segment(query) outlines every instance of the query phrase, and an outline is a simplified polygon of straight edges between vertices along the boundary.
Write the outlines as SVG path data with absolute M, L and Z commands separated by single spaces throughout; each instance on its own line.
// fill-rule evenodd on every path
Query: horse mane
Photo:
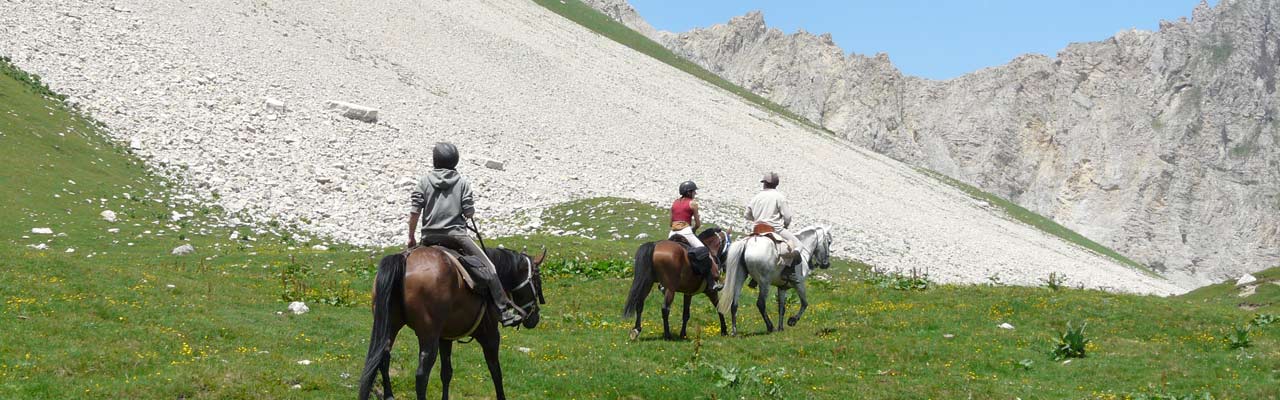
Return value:
M 713 237 L 724 230 L 718 227 L 713 227 L 711 228 L 707 228 L 697 235 L 698 239 L 702 241 Z
M 807 235 L 820 229 L 827 229 L 821 225 L 811 225 L 799 230 L 794 233 L 796 236 Z
M 486 254 L 495 267 L 498 278 L 502 282 L 504 286 L 514 285 L 516 273 L 523 262 L 524 255 L 522 253 L 507 249 L 497 248 L 486 249 Z

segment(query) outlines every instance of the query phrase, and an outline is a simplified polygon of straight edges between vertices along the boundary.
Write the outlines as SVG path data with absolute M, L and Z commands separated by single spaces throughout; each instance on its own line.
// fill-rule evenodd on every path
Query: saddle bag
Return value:
M 701 247 L 699 248 L 691 248 L 688 253 L 693 271 L 696 275 L 703 276 L 711 272 L 711 263 L 709 249 L 705 247 Z
M 463 265 L 465 271 L 472 279 L 473 287 L 472 289 L 478 292 L 486 292 L 488 282 L 492 280 L 496 280 L 496 276 L 485 266 L 483 260 L 476 256 L 464 256 L 458 258 L 459 263 Z

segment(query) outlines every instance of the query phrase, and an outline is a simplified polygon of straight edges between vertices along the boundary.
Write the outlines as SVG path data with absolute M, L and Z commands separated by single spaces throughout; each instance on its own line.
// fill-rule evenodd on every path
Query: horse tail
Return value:
M 747 274 L 745 270 L 743 261 L 747 243 L 752 239 L 748 238 L 734 243 L 730 246 L 725 264 L 724 277 L 724 286 L 719 293 L 719 297 L 717 303 L 717 307 L 720 314 L 725 315 L 730 314 L 733 305 L 736 301 L 741 291 L 742 286 Z
M 376 297 L 373 299 L 374 319 L 365 365 L 360 380 L 359 399 L 364 400 L 368 399 L 380 364 L 388 357 L 390 329 L 389 325 L 390 311 L 393 302 L 403 302 L 403 283 L 406 267 L 406 257 L 403 253 L 385 256 L 380 262 L 375 280 Z
M 653 253 L 656 246 L 656 242 L 648 242 L 643 244 L 637 249 L 634 260 L 634 273 L 633 282 L 627 298 L 623 313 L 623 318 L 629 318 L 635 315 L 636 310 L 641 306 L 650 293 L 654 282 L 653 261 Z

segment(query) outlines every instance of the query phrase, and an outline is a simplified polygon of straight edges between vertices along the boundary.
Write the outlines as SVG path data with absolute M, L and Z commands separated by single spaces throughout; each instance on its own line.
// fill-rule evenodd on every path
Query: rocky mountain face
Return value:
M 1054 58 L 1032 54 L 951 80 L 935 81 L 903 75 L 885 56 L 846 55 L 828 35 L 788 34 L 768 27 L 759 11 L 731 19 L 728 23 L 678 34 L 659 32 L 646 34 L 681 55 L 828 128 L 852 142 L 909 163 L 936 170 L 1012 200 L 1161 271 L 1185 285 L 1199 285 L 1280 264 L 1280 129 L 1277 125 L 1276 69 L 1280 66 L 1280 4 L 1262 0 L 1224 0 L 1214 7 L 1201 3 L 1189 19 L 1162 23 L 1158 32 L 1124 31 L 1104 41 L 1071 44 Z M 643 21 L 633 9 L 605 0 L 611 16 L 623 23 Z

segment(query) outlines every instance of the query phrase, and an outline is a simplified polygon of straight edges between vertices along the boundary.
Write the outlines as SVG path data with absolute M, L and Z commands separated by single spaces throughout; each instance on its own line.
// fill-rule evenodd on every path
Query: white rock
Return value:
M 417 179 L 410 177 L 406 176 L 398 179 L 395 183 L 395 187 L 405 189 L 412 189 L 417 183 Z
M 320 251 L 328 251 L 329 249 L 328 247 L 323 245 L 318 244 L 311 247 L 313 250 Z
M 143 146 L 142 141 L 140 138 L 132 138 L 129 145 L 130 149 L 135 150 L 142 150 Z
M 487 168 L 495 170 L 500 170 L 498 171 L 504 170 L 504 164 L 499 161 L 491 159 L 483 159 L 483 166 Z
M 336 112 L 345 117 L 356 120 L 373 123 L 377 121 L 379 110 L 374 108 L 340 101 L 331 100 L 326 102 L 326 109 Z
M 284 102 L 267 96 L 264 100 L 264 104 L 267 109 L 273 111 L 282 112 L 286 111 L 286 107 Z
M 75 249 L 73 248 L 67 248 L 65 251 L 65 253 L 74 253 L 75 251 Z
M 109 233 L 118 233 L 120 230 L 117 228 L 110 228 L 106 230 Z
M 299 301 L 289 303 L 288 308 L 289 311 L 296 315 L 299 314 L 303 314 L 309 311 L 309 307 L 303 302 Z
M 299 384 L 295 384 L 290 387 L 290 388 L 295 390 L 300 389 L 303 387 Z
M 1002 329 L 1011 330 L 1015 329 L 1016 328 L 1012 325 L 1006 322 L 999 325 L 998 327 Z
M 172 255 L 182 256 L 190 254 L 195 252 L 194 246 L 190 244 L 184 244 L 173 249 L 171 252 Z
M 102 219 L 108 222 L 117 222 L 117 217 L 116 213 L 110 210 L 105 210 L 100 213 Z
M 320 176 L 322 177 L 316 177 L 315 180 L 317 183 L 324 184 L 328 184 L 333 182 L 333 178 L 325 176 Z
M 1257 278 L 1250 274 L 1243 274 L 1236 282 L 1236 286 L 1240 286 L 1245 285 L 1256 282 Z
M 296 362 L 299 365 L 308 365 L 312 364 L 312 361 L 307 359 L 302 360 Z
M 528 354 L 529 353 L 531 352 L 531 349 L 527 347 L 517 347 L 517 351 Z
M 176 285 L 170 284 L 166 284 L 166 288 L 171 289 L 177 288 L 176 287 Z
M 53 231 L 49 228 L 32 228 L 30 233 L 37 234 L 53 234 Z
M 44 250 L 48 248 L 47 244 L 43 243 L 39 243 L 27 246 L 37 250 Z
M 646 239 L 650 237 L 650 235 L 646 233 L 641 233 L 636 235 L 635 235 L 634 239 L 638 240 L 642 240 Z

